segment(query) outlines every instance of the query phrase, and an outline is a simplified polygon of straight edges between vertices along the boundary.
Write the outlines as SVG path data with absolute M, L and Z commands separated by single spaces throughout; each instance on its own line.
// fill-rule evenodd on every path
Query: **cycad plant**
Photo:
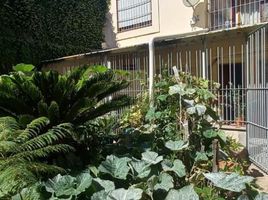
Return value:
M 64 169 L 52 164 L 48 162 L 48 157 L 51 155 L 57 156 L 56 155 L 74 151 L 73 147 L 67 144 L 61 143 L 64 138 L 72 137 L 72 125 L 67 123 L 60 124 L 49 129 L 49 119 L 45 117 L 41 117 L 34 120 L 24 129 L 21 130 L 20 124 L 12 117 L 2 117 L 0 120 L 0 197 L 1 199 L 16 193 L 22 189 L 35 183 L 39 180 L 58 173 L 65 173 Z
M 48 117 L 53 125 L 65 122 L 69 122 L 75 125 L 81 125 L 88 121 L 129 104 L 131 99 L 124 95 L 114 95 L 119 91 L 127 87 L 128 83 L 124 80 L 116 80 L 114 77 L 115 75 L 113 71 L 101 67 L 101 71 L 97 72 L 87 67 L 80 67 L 64 75 L 62 75 L 55 71 L 43 72 L 36 71 L 29 75 L 22 72 L 14 72 L 9 75 L 4 75 L 0 77 L 0 116 L 12 116 L 18 119 L 21 124 L 25 124 L 37 117 L 44 116 Z M 112 96 L 114 98 L 107 98 Z

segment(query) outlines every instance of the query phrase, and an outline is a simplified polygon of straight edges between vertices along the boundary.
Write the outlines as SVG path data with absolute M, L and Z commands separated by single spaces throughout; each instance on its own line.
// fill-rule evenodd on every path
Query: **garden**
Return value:
M 220 121 L 212 105 L 217 99 L 218 84 L 174 70 L 174 75 L 170 76 L 164 73 L 160 76 L 155 76 L 154 93 L 153 99 L 149 97 L 145 85 L 144 92 L 135 99 L 125 95 L 120 92 L 129 86 L 126 72 L 109 69 L 103 66 L 79 67 L 65 74 L 60 74 L 54 71 L 38 71 L 31 65 L 20 64 L 13 67 L 12 73 L 0 75 L 0 199 L 7 200 L 119 200 L 225 200 L 257 200 L 268 199 L 268 194 L 259 192 L 258 187 L 254 182 L 254 178 L 245 174 L 250 163 L 245 159 L 235 155 L 242 149 L 238 143 L 225 135 L 220 128 Z M 119 110 L 124 112 L 119 115 Z

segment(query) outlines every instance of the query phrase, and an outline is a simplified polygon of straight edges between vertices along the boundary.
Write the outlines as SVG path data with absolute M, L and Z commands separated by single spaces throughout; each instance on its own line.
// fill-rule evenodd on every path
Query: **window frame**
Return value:
M 148 0 L 150 5 L 151 11 L 147 14 L 150 15 L 150 20 L 144 22 L 138 23 L 123 27 L 120 28 L 119 25 L 121 21 L 119 21 L 119 1 L 122 1 L 120 0 L 116 0 L 116 6 L 117 22 L 117 32 L 120 33 L 129 31 L 134 30 L 135 30 L 148 27 L 152 26 L 153 9 L 152 6 L 152 0 Z M 144 5 L 147 4 L 146 2 Z M 140 6 L 142 6 L 141 4 Z M 131 18 L 130 20 L 132 20 Z

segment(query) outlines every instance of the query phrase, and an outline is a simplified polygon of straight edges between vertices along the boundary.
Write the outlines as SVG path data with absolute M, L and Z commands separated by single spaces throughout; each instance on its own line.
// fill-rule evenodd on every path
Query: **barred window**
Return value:
M 136 29 L 144 27 L 151 26 L 152 24 L 152 7 L 151 0 L 117 0 L 118 30 L 120 32 Z

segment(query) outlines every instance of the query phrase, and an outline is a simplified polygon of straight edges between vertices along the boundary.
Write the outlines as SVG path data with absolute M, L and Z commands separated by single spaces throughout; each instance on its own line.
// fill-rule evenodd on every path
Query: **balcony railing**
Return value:
M 268 0 L 210 0 L 209 7 L 209 22 L 210 22 L 209 26 L 210 30 L 227 29 L 242 26 L 251 25 L 268 21 Z

